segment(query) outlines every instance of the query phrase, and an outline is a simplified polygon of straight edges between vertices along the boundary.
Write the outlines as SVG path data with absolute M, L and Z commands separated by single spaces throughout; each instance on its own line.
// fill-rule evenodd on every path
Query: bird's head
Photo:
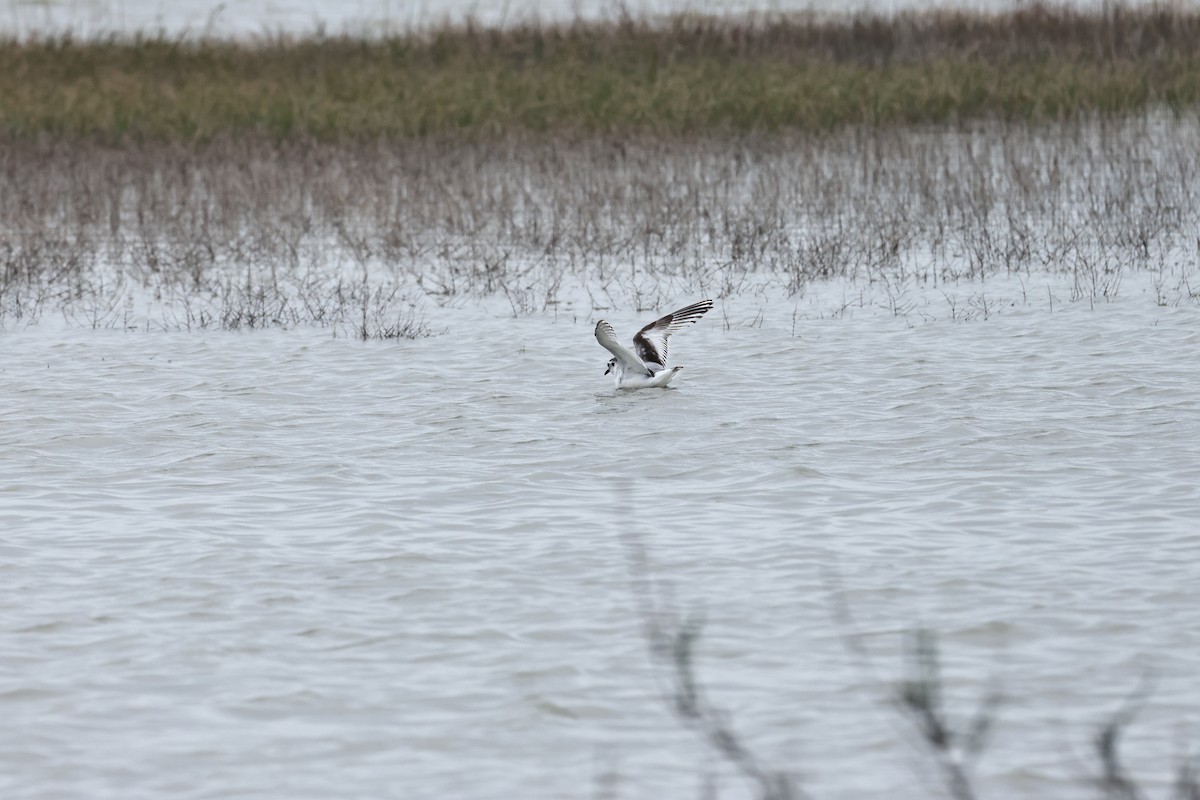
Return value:
M 607 375 L 614 371 L 615 367 L 616 367 L 617 359 L 614 357 L 607 362 L 607 366 L 606 370 L 604 374 Z

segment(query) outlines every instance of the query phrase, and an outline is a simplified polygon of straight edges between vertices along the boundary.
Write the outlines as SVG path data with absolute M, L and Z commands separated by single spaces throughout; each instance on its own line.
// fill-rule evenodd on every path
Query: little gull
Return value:
M 713 307 L 712 300 L 703 300 L 666 315 L 642 328 L 633 338 L 634 350 L 630 350 L 619 343 L 612 327 L 607 321 L 601 320 L 596 324 L 595 335 L 599 343 L 615 357 L 610 359 L 605 374 L 613 373 L 616 388 L 631 389 L 665 387 L 683 367 L 666 368 L 669 335 L 687 325 L 695 322 Z

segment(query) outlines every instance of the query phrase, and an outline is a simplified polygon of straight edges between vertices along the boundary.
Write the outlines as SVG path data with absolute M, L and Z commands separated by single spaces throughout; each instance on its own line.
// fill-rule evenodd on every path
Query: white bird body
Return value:
M 682 369 L 682 365 L 662 370 L 649 376 L 644 374 L 632 373 L 627 374 L 619 362 L 613 367 L 614 380 L 617 388 L 625 389 L 658 388 L 665 387 Z
M 605 374 L 613 373 L 616 388 L 631 389 L 666 387 L 683 367 L 666 367 L 668 337 L 674 332 L 696 321 L 713 307 L 712 300 L 704 300 L 668 314 L 642 328 L 633 338 L 635 351 L 620 344 L 611 325 L 603 319 L 598 322 L 595 329 L 595 335 L 599 343 L 613 354 Z

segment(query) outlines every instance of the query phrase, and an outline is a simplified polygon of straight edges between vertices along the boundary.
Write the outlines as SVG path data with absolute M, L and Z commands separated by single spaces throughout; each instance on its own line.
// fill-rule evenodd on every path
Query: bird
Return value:
M 598 342 L 615 356 L 608 361 L 605 374 L 613 374 L 616 388 L 629 389 L 664 387 L 680 372 L 681 366 L 667 367 L 668 338 L 673 333 L 698 320 L 713 307 L 713 301 L 706 299 L 672 312 L 643 327 L 633 338 L 634 350 L 630 350 L 619 343 L 612 327 L 607 321 L 601 320 L 596 324 L 595 335 Z

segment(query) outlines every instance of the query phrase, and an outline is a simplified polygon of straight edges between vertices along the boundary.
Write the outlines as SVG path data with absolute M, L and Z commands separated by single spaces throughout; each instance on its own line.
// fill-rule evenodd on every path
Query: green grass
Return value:
M 320 37 L 243 42 L 141 38 L 78 41 L 65 39 L 0 43 L 0 137 L 86 139 L 105 142 L 192 141 L 243 135 L 334 141 L 351 138 L 476 137 L 515 132 L 645 133 L 670 135 L 958 122 L 983 118 L 1034 121 L 1093 114 L 1123 114 L 1161 105 L 1182 112 L 1200 105 L 1200 11 L 1158 6 L 1090 12 L 1035 6 L 1005 13 L 923 12 L 895 16 L 775 16 L 722 19 L 684 15 L 658 22 L 582 23 L 497 30 L 470 26 L 442 28 L 377 40 Z

